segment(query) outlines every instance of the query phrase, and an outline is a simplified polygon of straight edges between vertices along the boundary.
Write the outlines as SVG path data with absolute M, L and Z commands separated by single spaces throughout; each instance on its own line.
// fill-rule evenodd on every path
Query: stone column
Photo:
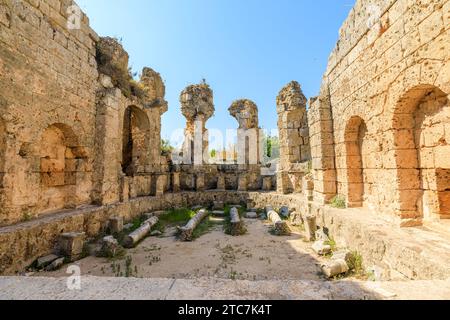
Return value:
M 241 99 L 233 102 L 229 109 L 230 115 L 234 117 L 238 121 L 239 125 L 237 132 L 237 142 L 238 164 L 247 168 L 260 165 L 261 161 L 261 152 L 263 148 L 260 146 L 261 142 L 258 115 L 258 109 L 256 105 L 253 101 L 246 99 Z
M 196 176 L 196 191 L 202 192 L 200 191 L 205 191 L 205 175 L 202 173 L 197 173 Z
M 183 147 L 183 164 L 189 164 L 202 165 L 209 162 L 209 156 L 208 133 L 206 127 L 207 120 L 213 116 L 214 112 L 213 97 L 213 93 L 209 86 L 205 83 L 188 86 L 180 95 L 181 110 L 187 121 L 185 132 L 185 141 Z
M 167 168 L 164 167 L 165 161 L 161 155 L 161 150 L 156 146 L 159 146 L 161 142 L 161 117 L 168 109 L 168 104 L 165 98 L 165 85 L 159 73 L 148 67 L 144 66 L 139 84 L 142 91 L 142 96 L 140 99 L 143 106 L 150 121 L 149 136 L 149 146 L 147 154 L 147 161 L 145 171 L 147 174 L 156 173 L 167 171 Z
M 271 191 L 272 189 L 272 177 L 263 177 L 263 183 L 262 190 L 265 191 Z
M 172 175 L 172 191 L 175 193 L 180 192 L 180 172 L 173 172 Z
M 322 87 L 321 94 L 318 98 L 311 99 L 310 104 L 310 108 L 308 114 L 308 120 L 310 128 L 310 132 L 312 156 L 312 163 L 314 186 L 314 201 L 324 204 L 328 202 L 337 194 L 335 158 L 333 128 L 333 123 L 329 95 L 327 87 Z
M 219 174 L 217 185 L 217 190 L 224 190 L 226 189 L 225 180 L 224 176 L 220 175 Z
M 117 151 L 122 149 L 120 135 L 117 133 L 121 132 L 119 116 L 121 93 L 119 89 L 113 87 L 110 76 L 100 75 L 100 81 L 102 86 L 97 95 L 96 140 L 96 156 L 94 162 L 94 185 L 93 198 L 95 203 L 103 205 L 114 203 L 120 200 L 128 200 L 120 196 L 121 189 L 124 189 L 123 180 L 120 179 L 119 174 L 121 172 L 120 153 Z M 128 184 L 126 187 L 128 196 Z
M 167 179 L 166 175 L 159 175 L 156 177 L 155 188 L 155 196 L 160 196 L 164 195 L 167 181 Z
M 248 180 L 247 175 L 243 174 L 240 174 L 238 178 L 238 191 L 247 191 L 248 189 Z
M 281 90 L 277 98 L 278 127 L 279 131 L 280 149 L 280 161 L 278 169 L 277 184 L 278 192 L 286 194 L 301 191 L 301 178 L 306 174 L 305 165 L 300 165 L 308 162 L 311 158 L 311 151 L 309 137 L 309 131 L 306 107 L 306 99 L 298 82 L 292 81 Z

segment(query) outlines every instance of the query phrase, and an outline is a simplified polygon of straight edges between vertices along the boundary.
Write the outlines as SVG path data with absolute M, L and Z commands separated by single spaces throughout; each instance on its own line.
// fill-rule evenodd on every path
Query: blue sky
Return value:
M 169 103 L 169 110 L 162 118 L 162 138 L 170 138 L 173 131 L 184 127 L 185 121 L 180 111 L 179 94 L 188 84 L 199 83 L 204 77 L 214 91 L 216 113 L 214 118 L 208 121 L 207 127 L 223 130 L 237 128 L 237 121 L 229 115 L 227 110 L 233 100 L 240 98 L 252 99 L 258 106 L 261 126 L 267 129 L 276 129 L 277 118 L 275 100 L 280 89 L 291 80 L 298 80 L 308 98 L 318 94 L 322 76 L 326 68 L 328 57 L 338 38 L 338 31 L 356 0 L 124 0 L 77 0 L 78 5 L 88 14 L 92 28 L 101 36 L 119 37 L 130 56 L 130 64 L 134 71 L 140 72 L 146 65 L 161 73 L 166 85 L 166 99 Z

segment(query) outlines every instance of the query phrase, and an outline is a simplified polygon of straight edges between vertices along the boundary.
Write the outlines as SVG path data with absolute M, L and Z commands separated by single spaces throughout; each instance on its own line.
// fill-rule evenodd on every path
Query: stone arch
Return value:
M 395 167 L 397 174 L 399 209 L 401 217 L 405 219 L 413 219 L 438 220 L 444 218 L 450 218 L 450 109 L 448 99 L 448 94 L 443 92 L 440 88 L 432 85 L 418 85 L 407 91 L 398 101 L 395 108 L 393 118 Z
M 353 116 L 348 121 L 345 128 L 344 140 L 345 146 L 345 153 L 347 177 L 347 195 L 346 195 L 348 207 L 362 207 L 364 202 L 365 190 L 364 172 L 365 166 L 363 159 L 363 154 L 362 152 L 364 140 L 366 139 L 367 131 L 367 127 L 365 122 L 360 116 Z
M 123 138 L 122 161 L 122 171 L 128 176 L 134 176 L 135 174 L 144 172 L 148 159 L 150 135 L 150 123 L 147 114 L 142 110 L 135 106 L 130 106 L 125 110 L 123 126 Z
M 45 129 L 42 135 L 39 147 L 40 169 L 40 182 L 41 190 L 39 202 L 40 212 L 53 211 L 63 209 L 73 208 L 80 204 L 78 200 L 77 191 L 77 173 L 83 171 L 87 159 L 87 155 L 84 147 L 80 146 L 76 135 L 70 126 L 61 123 L 57 123 L 51 125 Z

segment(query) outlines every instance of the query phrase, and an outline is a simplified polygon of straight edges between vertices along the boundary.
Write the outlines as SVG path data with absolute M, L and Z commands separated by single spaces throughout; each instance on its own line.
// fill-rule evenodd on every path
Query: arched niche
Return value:
M 365 192 L 366 188 L 364 174 L 365 165 L 363 159 L 363 145 L 367 136 L 367 127 L 363 119 L 358 116 L 352 116 L 346 125 L 344 138 L 345 146 L 346 165 L 347 175 L 347 203 L 348 207 L 362 207 L 364 202 Z
M 128 176 L 132 176 L 145 171 L 145 166 L 147 165 L 149 154 L 150 128 L 149 120 L 147 114 L 142 110 L 134 106 L 128 106 L 125 111 L 123 125 L 123 138 L 122 161 L 122 171 Z
M 39 147 L 40 167 L 40 182 L 41 190 L 39 202 L 41 212 L 52 211 L 73 208 L 80 204 L 77 194 L 78 175 L 84 171 L 86 166 L 87 156 L 85 148 L 79 145 L 78 139 L 71 127 L 60 123 L 55 123 L 46 128 L 42 134 Z
M 409 218 L 422 218 L 426 220 L 450 219 L 450 110 L 447 93 L 432 85 L 419 85 L 407 91 L 398 102 L 394 111 L 393 123 L 395 152 L 395 160 L 397 173 L 399 206 L 400 214 Z

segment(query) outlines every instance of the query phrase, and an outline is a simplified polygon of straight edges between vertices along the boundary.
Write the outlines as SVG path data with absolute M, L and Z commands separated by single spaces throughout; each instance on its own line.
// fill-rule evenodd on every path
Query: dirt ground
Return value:
M 235 237 L 224 234 L 222 224 L 215 225 L 211 231 L 192 242 L 181 242 L 176 239 L 174 228 L 168 228 L 161 237 L 148 237 L 134 249 L 127 250 L 124 258 L 113 260 L 105 258 L 88 257 L 75 263 L 80 266 L 82 274 L 103 277 L 173 278 L 178 279 L 191 279 L 203 277 L 213 277 L 221 279 L 250 280 L 324 280 L 320 268 L 320 264 L 316 256 L 310 248 L 310 244 L 304 241 L 300 233 L 294 232 L 291 236 L 279 237 L 272 235 L 269 231 L 270 225 L 260 220 L 244 219 L 248 230 L 246 235 Z M 56 277 L 67 276 L 64 267 L 58 271 L 52 272 L 39 272 L 34 276 L 43 276 Z

